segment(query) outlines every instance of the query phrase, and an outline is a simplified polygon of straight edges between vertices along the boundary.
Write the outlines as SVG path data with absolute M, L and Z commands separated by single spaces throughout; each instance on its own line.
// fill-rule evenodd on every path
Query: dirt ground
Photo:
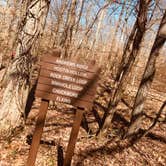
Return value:
M 119 109 L 117 114 L 114 119 L 113 123 L 112 130 L 107 132 L 104 137 L 99 137 L 93 136 L 89 138 L 88 135 L 83 128 L 81 128 L 79 134 L 74 154 L 72 161 L 72 166 L 141 166 L 145 165 L 152 166 L 166 166 L 166 124 L 162 122 L 158 123 L 148 135 L 138 140 L 134 144 L 130 144 L 127 140 L 122 140 L 120 136 L 121 136 L 125 127 L 125 123 L 120 117 L 128 114 L 126 109 Z M 70 133 L 73 120 L 73 112 L 63 109 L 58 110 L 49 109 L 47 115 L 44 131 L 42 137 L 42 141 L 39 148 L 36 160 L 36 165 L 41 166 L 50 166 L 57 165 L 57 144 L 60 140 L 60 144 L 63 146 L 64 154 L 68 143 Z M 10 140 L 0 140 L 0 147 L 1 151 L 0 156 L 0 166 L 24 166 L 26 163 L 30 146 L 28 143 L 30 139 L 29 140 L 29 135 L 33 134 L 36 119 L 37 119 L 38 110 L 40 103 L 38 99 L 34 105 L 28 117 L 26 124 L 26 128 L 22 132 L 18 134 Z M 92 115 L 88 113 L 87 118 L 91 127 L 96 127 L 95 121 Z
M 113 120 L 112 130 L 108 130 L 103 137 L 98 137 L 94 136 L 90 137 L 84 129 L 80 128 L 78 137 L 72 162 L 72 166 L 166 166 L 166 107 L 163 111 L 155 127 L 147 135 L 132 143 L 127 140 L 122 140 L 121 137 L 126 129 L 130 118 L 131 111 L 127 109 L 124 105 L 120 105 L 116 114 Z M 57 145 L 60 141 L 60 145 L 62 145 L 64 154 L 67 146 L 70 134 L 74 116 L 73 112 L 65 108 L 61 104 L 55 109 L 49 107 L 41 143 L 37 154 L 36 165 L 41 166 L 53 166 L 57 165 Z M 33 134 L 40 104 L 40 99 L 37 99 L 34 104 L 26 122 L 26 127 L 14 137 L 8 140 L 0 140 L 0 166 L 22 166 L 26 165 L 27 160 L 30 147 L 31 137 Z M 154 118 L 166 97 L 166 78 L 166 73 L 163 65 L 163 68 L 159 74 L 157 74 L 158 79 L 154 80 L 153 89 L 149 93 L 147 102 L 146 103 L 146 111 L 147 115 Z M 94 130 L 95 132 L 98 126 L 91 112 L 86 115 L 90 127 Z M 132 100 L 136 89 L 132 88 L 128 88 L 129 94 L 128 100 Z M 145 120 L 144 126 L 149 125 L 153 120 Z

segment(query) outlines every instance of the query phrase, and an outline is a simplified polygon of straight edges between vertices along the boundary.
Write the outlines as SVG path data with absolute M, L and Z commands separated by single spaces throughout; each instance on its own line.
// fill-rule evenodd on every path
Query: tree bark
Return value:
M 70 46 L 70 45 L 72 41 L 73 33 L 76 20 L 76 12 L 77 0 L 72 0 L 71 3 L 68 13 L 65 28 L 64 26 L 64 30 L 61 42 L 60 41 L 60 45 L 62 48 L 63 49 L 62 52 L 61 56 L 63 57 L 67 57 L 69 53 L 68 53 Z
M 124 3 L 122 7 L 121 11 L 119 15 L 118 21 L 117 21 L 114 33 L 112 39 L 109 53 L 108 60 L 109 62 L 110 60 L 110 66 L 112 67 L 115 61 L 113 60 L 116 58 L 113 52 L 115 51 L 117 44 L 116 38 L 117 38 L 118 33 L 120 25 L 122 20 L 122 15 L 123 17 L 126 1 L 127 0 L 124 0 Z
M 58 11 L 57 8 L 59 7 L 57 7 L 54 9 L 52 9 L 54 14 L 55 14 L 57 20 L 57 24 L 56 22 L 54 32 L 55 36 L 53 36 L 54 40 L 53 38 L 54 41 L 53 44 L 53 48 L 56 47 L 60 47 L 61 45 L 61 41 L 63 37 L 64 33 L 60 34 L 60 30 L 62 27 L 65 28 L 61 25 L 64 24 L 64 14 L 66 11 L 68 4 L 68 2 L 67 1 L 63 1 Z M 59 5 L 57 4 L 56 4 L 57 6 Z M 54 11 L 55 10 L 57 11 Z
M 144 116 L 144 104 L 146 100 L 147 93 L 149 90 L 153 81 L 156 69 L 155 65 L 157 57 L 158 57 L 159 53 L 163 46 L 166 40 L 166 32 L 163 31 L 163 30 L 166 25 L 166 10 L 164 14 L 159 29 L 154 43 L 149 57 L 146 66 L 138 91 L 136 96 L 132 113 L 132 116 L 130 126 L 128 130 L 127 136 L 133 135 L 135 132 L 136 134 L 140 127 L 140 125 Z
M 97 29 L 96 29 L 94 41 L 91 43 L 90 49 L 92 52 L 92 56 L 94 60 L 95 57 L 95 52 L 97 49 L 99 45 L 100 36 L 100 32 L 102 27 L 103 18 L 105 17 L 106 11 L 107 8 L 106 8 L 102 10 L 100 15 L 99 16 L 98 22 L 97 25 Z
M 32 56 L 34 49 L 35 44 L 42 33 L 45 25 L 46 17 L 48 12 L 50 0 L 32 0 L 27 9 L 24 20 L 22 22 L 18 35 L 18 43 L 16 49 L 16 55 L 10 67 L 9 66 L 8 81 L 4 93 L 1 106 L 0 104 L 0 135 L 6 136 L 10 134 L 18 127 L 23 124 L 23 120 L 25 107 L 27 98 L 30 88 L 30 78 L 32 71 L 33 56 Z
M 80 0 L 80 5 L 78 18 L 76 22 L 76 31 L 75 29 L 76 33 L 77 33 L 79 29 L 80 22 L 83 11 L 85 2 L 85 0 Z
M 135 27 L 134 27 L 132 33 L 131 32 L 131 37 L 135 36 L 135 37 L 133 41 L 129 38 L 128 44 L 127 44 L 125 53 L 124 54 L 122 59 L 122 63 L 120 67 L 119 72 L 115 80 L 115 90 L 111 98 L 110 99 L 108 106 L 108 112 L 105 113 L 103 117 L 103 129 L 105 129 L 111 125 L 111 123 L 115 110 L 116 112 L 116 107 L 121 99 L 123 92 L 124 85 L 126 85 L 126 77 L 130 71 L 132 66 L 134 63 L 135 59 L 138 54 L 140 50 L 140 46 L 144 35 L 146 31 L 147 15 L 149 3 L 151 2 L 151 0 L 145 1 L 147 0 L 140 0 L 139 8 L 139 12 L 137 18 L 136 23 L 134 26 L 136 26 L 136 30 Z M 132 42 L 132 49 L 130 53 L 128 54 L 130 48 Z M 108 117 L 108 115 L 110 111 L 110 115 Z

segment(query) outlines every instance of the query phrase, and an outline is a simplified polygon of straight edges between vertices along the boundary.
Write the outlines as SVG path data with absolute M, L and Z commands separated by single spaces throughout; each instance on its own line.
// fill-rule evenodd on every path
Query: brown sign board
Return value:
M 40 66 L 41 65 L 39 77 L 35 95 L 43 99 L 56 101 L 57 102 L 69 104 L 77 107 L 86 108 L 91 108 L 93 101 L 95 97 L 97 81 L 100 69 L 90 62 L 90 63 L 86 64 L 82 64 L 74 61 L 64 60 L 61 59 L 56 57 L 50 56 L 49 56 L 41 58 Z
M 57 102 L 69 104 L 77 107 L 75 118 L 72 129 L 65 157 L 63 166 L 67 166 L 71 165 L 71 160 L 74 153 L 74 149 L 79 130 L 83 116 L 84 111 L 79 108 L 85 108 L 90 109 L 92 106 L 96 91 L 97 81 L 100 69 L 93 63 L 89 62 L 86 64 L 82 64 L 72 60 L 64 60 L 51 56 L 47 56 L 42 58 L 41 57 L 40 67 L 40 71 L 39 75 L 36 89 L 35 96 L 42 98 L 42 100 L 38 117 L 36 124 L 35 131 L 33 136 L 32 143 L 30 148 L 29 155 L 27 163 L 27 166 L 33 166 L 35 163 L 37 152 L 42 134 L 45 120 L 48 106 L 49 100 L 57 101 Z

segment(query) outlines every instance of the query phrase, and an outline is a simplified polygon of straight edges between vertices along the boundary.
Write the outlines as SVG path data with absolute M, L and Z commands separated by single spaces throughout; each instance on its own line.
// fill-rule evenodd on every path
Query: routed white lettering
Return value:
M 61 102 L 67 103 L 70 104 L 71 102 L 71 100 L 67 98 L 58 96 L 56 97 L 56 101 Z
M 87 65 L 79 64 L 72 62 L 66 61 L 59 59 L 57 59 L 56 62 L 61 65 L 64 65 L 74 67 L 81 69 L 88 69 L 88 66 Z
M 54 85 L 62 87 L 73 90 L 79 91 L 83 90 L 83 87 L 80 86 L 67 83 L 65 83 L 59 82 L 55 80 L 51 80 L 51 84 Z
M 84 85 L 87 84 L 87 80 L 79 78 L 75 78 L 70 76 L 58 74 L 56 73 L 50 73 L 50 77 L 53 78 L 59 79 L 71 82 Z
M 55 71 L 66 73 L 75 75 L 83 77 L 87 77 L 89 75 L 87 73 L 74 70 L 62 67 L 54 66 L 54 70 L 57 70 Z
M 62 75 L 55 73 L 50 73 L 50 77 L 60 79 L 62 78 Z
M 73 97 L 77 98 L 78 97 L 78 93 L 73 92 L 61 89 L 59 89 L 53 88 L 52 91 L 52 93 L 56 93 L 57 94 L 66 96 Z

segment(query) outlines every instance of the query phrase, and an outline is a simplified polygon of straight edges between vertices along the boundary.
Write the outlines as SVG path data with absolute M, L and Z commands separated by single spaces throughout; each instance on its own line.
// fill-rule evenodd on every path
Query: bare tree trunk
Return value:
M 62 57 L 67 57 L 68 55 L 69 48 L 72 40 L 74 28 L 76 19 L 76 10 L 77 0 L 72 0 L 68 13 L 68 14 L 65 27 L 64 26 L 64 30 L 61 42 L 60 41 L 60 46 L 61 46 L 63 50 L 62 51 Z
M 9 77 L 4 93 L 1 106 L 0 107 L 0 135 L 12 134 L 11 133 L 12 131 L 18 127 L 23 123 L 24 113 L 25 107 L 30 85 L 29 82 L 30 75 L 32 71 L 33 56 L 32 55 L 35 44 L 37 40 L 41 35 L 43 31 L 45 24 L 46 18 L 48 11 L 50 1 L 48 0 L 32 0 L 28 7 L 26 12 L 26 16 L 22 22 L 22 26 L 18 34 L 18 42 L 16 50 L 16 56 L 11 65 L 9 69 Z
M 17 13 L 18 9 L 18 2 L 15 0 L 13 2 L 12 9 L 11 9 L 12 11 L 10 15 L 10 21 L 9 25 L 7 29 L 7 33 L 8 35 L 6 37 L 6 47 L 3 51 L 1 55 L 0 68 L 0 70 L 3 69 L 3 73 L 1 75 L 0 81 L 1 87 L 3 86 L 2 83 L 5 79 L 6 78 L 6 74 L 7 70 L 12 58 L 13 50 L 13 44 L 15 40 L 16 33 L 14 33 L 17 29 L 18 28 L 13 28 L 17 21 L 16 22 L 18 11 Z M 11 4 L 10 5 L 10 1 L 8 1 L 6 7 L 7 11 L 8 10 Z
M 6 82 L 8 69 L 9 69 L 8 67 L 10 64 L 12 59 L 13 59 L 12 55 L 13 57 L 15 53 L 14 49 L 15 50 L 18 37 L 19 28 L 21 27 L 21 20 L 23 20 L 25 16 L 26 10 L 28 6 L 28 4 L 30 0 L 27 0 L 23 3 L 21 3 L 21 8 L 22 9 L 18 10 L 18 6 L 21 1 L 22 0 L 14 0 L 13 4 L 13 8 L 12 17 L 8 30 L 7 45 L 8 46 L 4 52 L 2 58 L 3 64 L 1 65 L 6 67 L 4 72 L 2 76 L 1 75 L 0 83 L 2 88 L 5 82 Z M 19 14 L 19 19 L 16 23 L 16 20 L 18 16 Z M 14 24 L 16 24 L 16 26 L 13 30 Z M 10 4 L 7 5 L 11 6 L 10 5 Z M 9 2 L 10 2 L 9 0 L 8 4 Z
M 118 81 L 120 81 L 123 74 L 124 71 L 125 73 L 125 69 L 126 71 L 128 66 L 129 60 L 130 55 L 131 57 L 131 53 L 133 49 L 134 44 L 133 43 L 135 39 L 137 31 L 138 26 L 137 24 L 137 20 L 133 26 L 132 30 L 128 39 L 128 41 L 124 49 L 121 62 L 120 61 L 120 65 L 116 76 L 116 81 L 120 82 Z
M 79 14 L 78 18 L 76 22 L 76 31 L 75 29 L 76 33 L 77 33 L 79 29 L 79 25 L 83 11 L 85 2 L 85 0 L 79 0 L 81 1 L 80 4 Z
M 115 74 L 116 76 L 118 71 L 118 70 L 120 66 L 120 63 L 123 62 L 122 57 L 122 55 L 126 55 L 124 47 L 125 45 L 124 38 L 125 34 L 124 36 L 125 33 L 128 21 L 133 11 L 134 10 L 129 8 L 131 7 L 127 6 L 125 10 L 126 10 L 125 13 L 124 19 L 121 26 L 122 28 L 119 39 L 120 39 L 119 42 L 120 43 L 117 47 L 116 53 L 115 58 L 116 56 L 115 60 L 117 61 L 117 58 L 120 62 L 118 64 Z M 136 32 L 136 27 L 134 24 L 132 31 L 134 32 L 132 33 L 131 31 L 130 40 L 129 39 L 127 44 L 130 46 L 128 47 L 129 49 L 131 44 L 132 44 L 134 38 L 135 30 Z M 129 5 L 132 5 L 133 5 L 131 1 Z M 121 52 L 124 51 L 124 54 Z M 120 44 L 123 43 L 123 45 Z M 127 34 L 126 37 L 127 39 Z
M 89 34 L 94 25 L 98 19 L 99 14 L 103 11 L 101 10 L 103 10 L 108 7 L 111 3 L 112 2 L 109 2 L 107 3 L 99 9 L 94 19 L 90 25 L 88 26 L 83 38 L 76 49 L 75 54 L 77 54 L 79 50 L 80 50 L 83 43 L 88 39 L 90 35 Z
M 113 66 L 113 62 L 115 57 L 114 53 L 113 53 L 116 48 L 117 44 L 116 38 L 119 30 L 120 25 L 122 20 L 122 15 L 123 17 L 126 1 L 127 0 L 124 0 L 124 3 L 121 10 L 118 21 L 117 21 L 114 34 L 113 33 L 113 38 L 112 39 L 109 53 L 108 60 L 108 61 L 112 61 L 110 62 L 110 66 Z
M 108 8 L 106 8 L 102 10 L 100 15 L 99 16 L 98 22 L 97 25 L 97 29 L 95 35 L 94 41 L 92 43 L 90 47 L 90 49 L 92 52 L 93 60 L 95 58 L 94 54 L 95 56 L 95 50 L 98 46 L 99 44 L 100 32 L 102 25 L 103 18 L 105 17 L 106 9 Z
M 146 30 L 147 14 L 149 3 L 152 1 L 150 0 L 146 1 L 144 0 L 140 0 L 139 11 L 136 22 L 137 23 L 133 26 L 136 26 L 137 28 L 135 33 L 135 27 L 133 30 L 130 37 L 133 38 L 134 35 L 135 37 L 132 45 L 132 49 L 128 57 L 127 51 L 131 48 L 129 48 L 132 41 L 132 40 L 129 39 L 129 42 L 128 42 L 125 54 L 123 56 L 122 60 L 123 60 L 118 74 L 115 80 L 115 87 L 116 87 L 115 91 L 110 100 L 108 106 L 108 112 L 105 113 L 103 119 L 103 129 L 109 127 L 111 124 L 112 118 L 116 109 L 116 107 L 121 99 L 123 93 L 123 89 L 125 84 L 126 77 L 130 71 L 132 66 L 134 63 L 135 59 L 138 54 L 140 50 L 140 46 L 145 32 Z M 110 114 L 108 117 L 108 113 L 110 112 Z
M 61 39 L 62 37 L 63 39 L 63 33 L 61 36 L 59 32 L 63 23 L 64 20 L 63 19 L 65 11 L 68 5 L 68 2 L 64 1 L 63 1 L 59 10 L 59 12 L 53 10 L 53 11 L 57 17 L 57 22 L 55 26 L 54 32 L 55 36 L 54 38 L 53 47 L 60 47 Z
M 155 67 L 155 63 L 160 51 L 162 48 L 166 40 L 166 30 L 164 33 L 163 29 L 166 29 L 166 10 L 165 13 L 161 22 L 156 38 L 154 43 L 149 57 L 146 66 L 141 82 L 136 96 L 132 113 L 131 123 L 127 134 L 129 136 L 135 134 L 139 130 L 140 126 L 141 123 L 144 116 L 144 104 L 146 100 L 147 93 L 149 90 L 153 81 L 156 69 Z

